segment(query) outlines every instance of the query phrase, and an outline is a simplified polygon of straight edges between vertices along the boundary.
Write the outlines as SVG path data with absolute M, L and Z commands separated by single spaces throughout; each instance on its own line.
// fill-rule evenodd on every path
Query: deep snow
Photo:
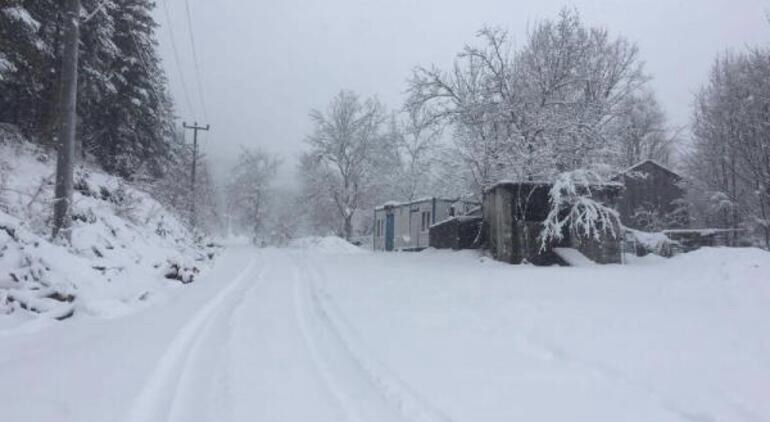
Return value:
M 192 234 L 175 216 L 147 193 L 116 177 L 110 176 L 89 165 L 79 165 L 75 172 L 74 216 L 72 244 L 50 242 L 50 222 L 52 211 L 54 161 L 43 149 L 22 140 L 3 140 L 4 133 L 0 132 L 0 327 L 14 325 L 22 319 L 38 326 L 39 313 L 49 318 L 60 318 L 74 313 L 74 317 L 114 317 L 163 301 L 179 283 L 164 278 L 173 271 L 189 282 L 200 271 L 206 269 L 212 250 L 194 242 Z M 64 301 L 51 299 L 50 296 L 68 299 Z
M 754 249 L 706 249 L 667 260 L 653 257 L 619 265 L 572 268 L 546 268 L 500 264 L 470 252 L 427 251 L 423 253 L 331 253 L 336 241 L 304 241 L 287 250 L 230 247 L 202 280 L 176 292 L 168 303 L 115 319 L 84 318 L 65 321 L 35 332 L 0 331 L 0 406 L 5 420 L 64 421 L 104 420 L 147 421 L 565 421 L 769 421 L 770 363 L 770 254 Z

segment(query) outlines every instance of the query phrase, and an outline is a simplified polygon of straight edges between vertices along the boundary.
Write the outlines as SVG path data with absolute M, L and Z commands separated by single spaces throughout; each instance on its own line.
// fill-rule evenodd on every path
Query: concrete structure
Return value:
M 621 263 L 621 242 L 622 232 L 618 226 L 614 228 L 617 237 L 602 233 L 598 239 L 579 237 L 570 227 L 566 227 L 563 240 L 557 244 L 549 244 L 544 250 L 539 237 L 545 220 L 550 210 L 549 193 L 552 186 L 550 183 L 526 182 L 501 182 L 491 187 L 485 192 L 483 205 L 484 221 L 490 251 L 497 260 L 517 264 L 525 262 L 541 265 L 566 264 L 558 255 L 553 252 L 553 247 L 568 247 L 577 249 L 585 256 L 598 263 Z M 607 205 L 614 206 L 623 187 L 618 183 L 591 187 L 592 196 Z
M 426 249 L 429 245 L 429 229 L 435 223 L 449 218 L 456 215 L 463 215 L 479 204 L 473 202 L 454 199 L 429 197 L 413 201 L 400 203 L 396 202 L 390 202 L 374 209 L 373 250 L 392 251 L 404 250 L 405 251 Z

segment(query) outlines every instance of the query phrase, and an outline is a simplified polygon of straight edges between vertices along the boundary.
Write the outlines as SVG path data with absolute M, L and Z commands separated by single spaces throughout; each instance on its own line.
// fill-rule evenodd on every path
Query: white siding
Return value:
M 427 199 L 421 201 L 384 208 L 376 209 L 373 242 L 375 250 L 385 250 L 386 243 L 385 232 L 386 216 L 391 212 L 394 216 L 394 250 L 402 250 L 423 249 L 429 247 L 429 229 L 432 224 L 450 218 L 450 209 L 454 206 L 458 214 L 463 214 L 472 207 L 467 203 L 459 201 L 438 199 Z M 381 225 L 379 230 L 377 225 Z

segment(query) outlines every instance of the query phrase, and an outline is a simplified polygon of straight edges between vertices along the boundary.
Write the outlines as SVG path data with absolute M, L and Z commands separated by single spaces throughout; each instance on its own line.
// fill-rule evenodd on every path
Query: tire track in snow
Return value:
M 126 422 L 170 421 L 175 413 L 181 385 L 186 371 L 190 370 L 190 366 L 195 349 L 199 347 L 208 330 L 211 326 L 211 317 L 215 315 L 234 293 L 241 290 L 242 285 L 253 271 L 257 261 L 253 257 L 244 270 L 240 272 L 230 284 L 199 310 L 184 324 L 167 348 L 150 377 L 135 400 L 129 412 Z M 169 396 L 169 391 L 173 391 L 173 395 Z
M 328 367 L 324 362 L 318 346 L 311 333 L 305 310 L 307 305 L 305 304 L 304 293 L 301 286 L 301 279 L 300 274 L 296 268 L 294 271 L 294 284 L 293 288 L 294 298 L 294 309 L 297 322 L 305 344 L 307 346 L 309 354 L 314 366 L 320 375 L 323 381 L 329 389 L 332 396 L 336 404 L 342 411 L 347 421 L 355 421 L 362 420 L 354 406 L 350 405 L 348 400 L 342 389 Z
M 295 295 L 297 299 L 298 312 L 306 315 L 313 310 L 321 327 L 330 333 L 337 347 L 346 360 L 348 365 L 356 371 L 358 375 L 364 379 L 374 394 L 384 401 L 385 405 L 395 410 L 398 415 L 397 420 L 405 420 L 415 422 L 452 422 L 449 417 L 431 405 L 389 369 L 373 357 L 361 341 L 344 315 L 336 306 L 330 296 L 317 283 L 325 278 L 322 271 L 316 264 L 312 270 L 303 262 L 299 264 L 307 280 L 303 284 L 299 279 L 295 286 Z M 323 377 L 331 379 L 330 386 L 338 399 L 346 408 L 346 412 L 351 420 L 361 420 L 357 409 L 346 403 L 345 391 L 336 385 L 335 374 L 327 371 Z M 317 344 L 312 338 L 320 334 L 304 327 L 308 340 L 308 346 L 315 355 L 319 356 Z M 323 373 L 324 363 L 318 363 Z

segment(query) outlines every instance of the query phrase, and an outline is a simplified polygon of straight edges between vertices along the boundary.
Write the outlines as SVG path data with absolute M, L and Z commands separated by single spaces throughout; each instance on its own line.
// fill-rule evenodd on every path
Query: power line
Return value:
M 201 75 L 197 53 L 197 50 L 194 36 L 189 0 L 185 0 L 185 4 L 188 26 L 188 31 L 192 52 L 196 79 L 199 97 L 205 119 L 208 120 L 206 102 L 205 104 L 201 80 Z
M 186 104 L 187 104 L 189 110 L 195 117 L 195 109 L 192 105 L 192 101 L 190 99 L 189 91 L 182 71 L 182 67 L 180 58 L 176 44 L 168 6 L 166 0 L 160 1 L 163 5 L 167 25 L 166 26 L 168 30 L 175 61 Z

